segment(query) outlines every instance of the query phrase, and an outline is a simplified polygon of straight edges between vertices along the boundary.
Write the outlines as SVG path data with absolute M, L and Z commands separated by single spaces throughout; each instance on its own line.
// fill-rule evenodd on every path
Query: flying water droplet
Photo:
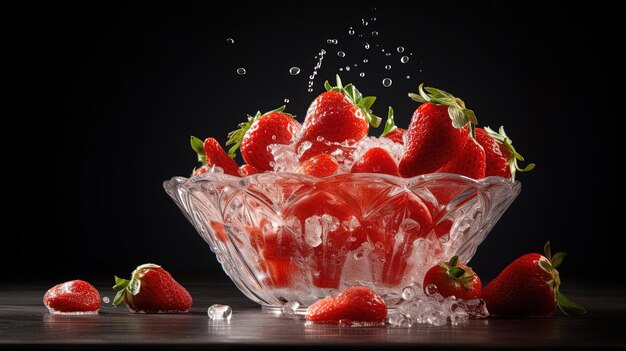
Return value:
M 313 92 L 313 90 L 314 89 L 310 88 L 306 91 L 311 92 Z
M 364 26 L 368 26 L 369 23 L 363 18 L 362 21 L 362 25 Z
M 351 26 L 348 32 L 349 35 L 354 35 L 355 33 L 355 32 L 352 28 Z
M 289 73 L 292 75 L 298 75 L 300 72 L 301 71 L 299 67 L 294 66 L 289 69 Z
M 402 56 L 400 60 L 402 64 L 403 63 L 407 63 L 409 61 L 409 57 L 407 56 Z
M 343 71 L 344 70 L 342 66 L 341 68 L 340 66 L 339 71 Z
M 384 78 L 382 81 L 383 86 L 388 87 L 390 87 L 392 84 L 392 80 L 389 78 Z
M 366 42 L 363 44 L 363 45 L 366 50 L 369 50 L 370 48 L 370 44 Z
M 242 67 L 240 68 L 239 68 L 236 70 L 237 74 L 241 75 L 245 75 L 246 73 L 246 69 Z
M 212 320 L 230 320 L 232 316 L 232 311 L 231 307 L 227 305 L 215 304 L 211 306 L 210 306 L 207 311 L 208 317 Z
M 350 66 L 346 66 L 345 69 L 346 71 L 350 71 Z
M 391 70 L 392 66 L 390 65 L 386 65 L 385 68 L 387 70 Z
M 228 44 L 234 44 L 234 39 L 230 38 L 226 38 L 228 39 L 226 40 Z
M 285 98 L 284 101 L 285 103 L 289 103 L 291 101 L 287 98 Z
M 331 44 L 335 45 L 338 44 L 338 40 L 336 39 L 327 39 L 327 44 Z
M 376 35 L 377 37 L 379 33 L 376 31 L 372 31 L 371 35 L 375 37 Z
M 346 52 L 341 51 L 337 52 L 338 57 L 345 57 L 345 53 Z
M 411 77 L 412 76 L 408 75 L 407 74 L 406 79 L 410 79 Z
M 400 53 L 404 52 L 404 47 L 400 46 L 398 47 L 397 48 L 397 52 Z
M 386 56 L 391 56 L 391 53 L 386 53 Z
M 352 66 L 357 67 L 359 65 L 356 63 Z
M 362 72 L 358 75 L 361 77 L 365 77 L 365 72 Z
M 368 59 L 363 59 L 363 63 L 368 63 Z
M 384 47 L 382 50 L 381 48 L 381 52 L 385 52 L 385 51 Z

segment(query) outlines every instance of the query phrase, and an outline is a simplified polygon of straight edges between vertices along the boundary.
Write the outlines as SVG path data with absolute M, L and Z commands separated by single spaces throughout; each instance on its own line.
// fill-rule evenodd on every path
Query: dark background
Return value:
M 9 120 L 17 122 L 17 140 L 9 150 L 13 181 L 6 183 L 16 202 L 18 233 L 5 231 L 5 252 L 17 253 L 18 261 L 3 254 L 4 280 L 45 279 L 52 283 L 76 278 L 91 279 L 130 274 L 136 265 L 150 261 L 161 264 L 176 276 L 221 279 L 225 276 L 211 251 L 161 188 L 164 180 L 177 175 L 188 176 L 197 161 L 188 143 L 189 135 L 213 136 L 221 141 L 249 113 L 273 109 L 289 99 L 288 109 L 302 121 L 309 102 L 322 91 L 323 79 L 333 79 L 340 66 L 352 65 L 350 72 L 341 72 L 344 82 L 354 81 L 365 94 L 379 96 L 373 111 L 384 116 L 388 105 L 394 105 L 398 125 L 407 126 L 416 104 L 405 96 L 421 82 L 453 92 L 476 111 L 481 125 L 506 126 L 519 151 L 538 166 L 532 173 L 519 175 L 524 190 L 479 249 L 471 263 L 486 282 L 521 253 L 540 251 L 545 240 L 552 239 L 553 248 L 570 254 L 560 271 L 564 280 L 592 283 L 625 269 L 617 229 L 618 151 L 622 96 L 614 89 L 622 60 L 614 50 L 623 43 L 623 15 L 596 2 L 584 5 L 480 1 L 446 2 L 415 2 L 415 10 L 388 2 L 345 2 L 300 4 L 280 2 L 218 8 L 208 2 L 156 2 L 152 3 L 61 2 L 15 7 L 5 12 L 12 22 L 9 56 L 16 61 L 7 69 L 16 79 L 13 88 L 17 108 Z M 311 94 L 307 92 L 307 82 L 320 48 L 328 51 Z M 403 46 L 411 61 L 402 65 L 395 47 Z M 287 72 L 292 65 L 303 69 L 296 77 Z M 380 83 L 385 76 L 394 80 L 388 89 Z M 359 43 L 366 39 L 373 48 L 366 52 Z M 347 35 L 349 26 L 365 37 Z M 236 75 L 237 67 L 245 67 L 247 75 Z M 325 43 L 332 38 L 340 40 L 338 46 Z M 341 49 L 347 53 L 342 60 L 335 53 Z M 381 34 L 374 39 L 370 33 L 375 29 Z M 382 68 L 392 63 L 391 72 Z

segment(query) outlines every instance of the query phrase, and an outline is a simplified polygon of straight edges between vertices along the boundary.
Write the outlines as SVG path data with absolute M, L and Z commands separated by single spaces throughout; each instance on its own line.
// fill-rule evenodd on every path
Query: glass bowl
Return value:
M 320 179 L 306 175 L 280 172 L 257 174 L 241 178 L 219 173 L 209 172 L 192 178 L 176 177 L 164 182 L 164 188 L 214 252 L 226 273 L 246 296 L 269 310 L 279 310 L 286 302 L 297 302 L 303 307 L 353 285 L 365 285 L 378 291 L 390 307 L 399 301 L 404 287 L 422 283 L 425 272 L 439 261 L 458 255 L 461 261 L 468 262 L 494 225 L 521 191 L 521 183 L 500 177 L 489 177 L 477 180 L 454 174 L 433 173 L 407 178 L 376 174 L 344 174 Z

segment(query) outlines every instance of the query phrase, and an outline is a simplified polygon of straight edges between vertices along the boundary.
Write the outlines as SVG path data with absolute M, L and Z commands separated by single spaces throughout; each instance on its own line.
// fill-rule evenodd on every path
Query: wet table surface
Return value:
M 261 311 L 260 307 L 248 300 L 229 283 L 200 284 L 186 284 L 194 298 L 194 306 L 189 314 L 150 315 L 129 313 L 125 307 L 115 307 L 104 303 L 99 314 L 88 316 L 67 316 L 51 315 L 41 302 L 43 294 L 49 286 L 42 284 L 1 284 L 0 288 L 0 349 L 18 350 L 23 349 L 194 349 L 213 350 L 251 347 L 273 349 L 315 349 L 329 345 L 342 348 L 407 349 L 523 349 L 544 348 L 572 350 L 579 349 L 626 349 L 626 287 L 607 289 L 587 289 L 582 286 L 566 289 L 566 293 L 589 310 L 588 315 L 573 318 L 560 315 L 541 319 L 497 319 L 475 320 L 464 326 L 443 326 L 415 325 L 410 328 L 378 327 L 374 328 L 358 328 L 306 325 L 302 319 L 281 317 Z M 211 321 L 207 316 L 207 307 L 215 303 L 228 304 L 235 310 L 229 322 Z M 114 297 L 109 284 L 96 284 L 103 296 Z

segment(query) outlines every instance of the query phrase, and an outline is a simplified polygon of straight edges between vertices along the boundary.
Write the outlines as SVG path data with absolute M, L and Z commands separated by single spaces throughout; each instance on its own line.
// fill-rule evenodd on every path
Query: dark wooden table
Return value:
M 291 319 L 262 312 L 259 306 L 249 301 L 230 284 L 188 284 L 195 301 L 191 313 L 174 315 L 145 315 L 130 313 L 124 308 L 104 304 L 97 316 L 68 316 L 50 315 L 42 303 L 42 296 L 48 286 L 41 284 L 3 284 L 0 288 L 0 349 L 14 350 L 27 349 L 198 349 L 209 350 L 238 348 L 242 346 L 277 349 L 316 349 L 326 345 L 347 348 L 476 349 L 528 349 L 545 348 L 571 350 L 580 349 L 626 349 L 626 287 L 597 290 L 582 287 L 566 289 L 568 295 L 588 308 L 589 313 L 584 317 L 569 318 L 558 314 L 551 318 L 537 319 L 494 319 L 470 321 L 469 325 L 459 327 L 418 325 L 408 328 L 381 327 L 377 328 L 346 328 L 327 326 L 305 326 L 303 319 Z M 214 303 L 229 304 L 235 310 L 230 322 L 211 321 L 207 316 L 207 308 Z M 109 283 L 97 284 L 103 296 L 113 298 Z

